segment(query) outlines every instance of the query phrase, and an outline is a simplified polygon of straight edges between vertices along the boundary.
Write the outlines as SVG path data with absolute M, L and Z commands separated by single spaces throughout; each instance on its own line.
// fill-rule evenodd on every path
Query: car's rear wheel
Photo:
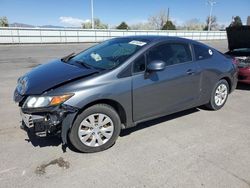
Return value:
M 212 92 L 210 100 L 208 104 L 206 104 L 206 107 L 212 110 L 218 110 L 222 108 L 225 104 L 227 100 L 229 92 L 229 85 L 227 81 L 223 79 L 216 84 Z
M 117 113 L 111 106 L 104 104 L 99 104 L 91 106 L 78 115 L 75 121 L 69 134 L 70 141 L 75 148 L 82 152 L 96 152 L 101 151 L 107 149 L 113 145 L 118 137 L 120 133 L 121 128 L 121 124 L 120 119 Z

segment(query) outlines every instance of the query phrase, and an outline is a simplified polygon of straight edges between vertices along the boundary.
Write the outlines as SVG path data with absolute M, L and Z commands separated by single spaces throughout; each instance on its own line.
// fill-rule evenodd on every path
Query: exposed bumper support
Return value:
M 62 141 L 63 145 L 67 143 L 67 134 L 72 125 L 78 111 L 78 109 L 67 105 L 61 105 L 60 107 L 58 106 L 53 108 L 35 109 L 21 109 L 21 113 L 22 119 L 25 124 L 24 130 L 28 131 L 35 135 L 39 137 L 44 137 L 50 135 L 56 135 L 61 134 Z

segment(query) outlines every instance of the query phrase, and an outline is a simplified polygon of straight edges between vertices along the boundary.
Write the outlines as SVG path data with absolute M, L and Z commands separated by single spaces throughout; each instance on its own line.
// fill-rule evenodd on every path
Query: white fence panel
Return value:
M 94 42 L 100 42 L 111 38 L 123 36 L 138 35 L 151 35 L 170 36 L 174 36 L 197 40 L 223 40 L 227 39 L 226 32 L 224 31 L 178 31 L 180 30 L 173 31 L 151 30 L 102 30 L 80 29 L 64 29 L 42 28 L 27 28 L 5 27 L 0 27 L 0 44 L 17 44 L 22 43 L 26 44 L 31 43 L 71 43 Z

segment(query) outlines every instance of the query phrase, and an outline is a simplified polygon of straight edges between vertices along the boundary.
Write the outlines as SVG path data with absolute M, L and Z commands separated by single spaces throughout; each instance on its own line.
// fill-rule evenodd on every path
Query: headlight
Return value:
M 60 104 L 64 102 L 73 96 L 73 94 L 64 94 L 66 95 L 56 96 L 32 96 L 28 97 L 24 105 L 24 107 L 31 108 L 37 108 L 42 107 L 55 106 Z

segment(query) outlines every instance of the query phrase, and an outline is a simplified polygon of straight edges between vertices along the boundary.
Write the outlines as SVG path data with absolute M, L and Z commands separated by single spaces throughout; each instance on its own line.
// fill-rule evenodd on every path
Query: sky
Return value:
M 181 25 L 187 21 L 195 18 L 202 22 L 205 22 L 207 16 L 209 15 L 210 7 L 206 2 L 206 0 L 123 0 L 94 0 L 94 17 L 102 19 L 100 20 L 110 26 L 118 25 L 120 22 L 125 21 L 129 24 L 135 24 L 139 22 L 146 22 L 149 16 L 157 14 L 160 10 L 170 8 L 170 19 L 174 21 L 177 25 Z M 88 21 L 91 17 L 90 0 L 0 0 L 0 17 L 6 16 L 11 24 L 15 22 L 29 24 L 37 26 L 46 25 L 69 26 L 80 26 L 80 22 Z M 217 18 L 218 23 L 228 25 L 231 21 L 233 16 L 240 16 L 245 25 L 248 16 L 250 16 L 250 0 L 216 0 L 216 4 L 213 9 L 213 13 Z

